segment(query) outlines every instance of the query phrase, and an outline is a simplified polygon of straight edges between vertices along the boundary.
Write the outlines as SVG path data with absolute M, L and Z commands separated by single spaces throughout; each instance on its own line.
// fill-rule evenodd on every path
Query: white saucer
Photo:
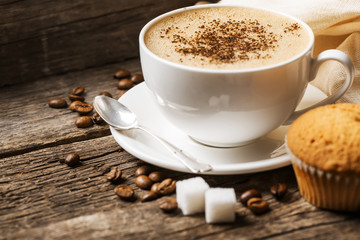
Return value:
M 203 145 L 194 141 L 170 123 L 163 117 L 150 97 L 150 92 L 145 83 L 141 83 L 122 96 L 119 101 L 125 105 L 137 115 L 139 124 L 145 127 L 179 148 L 187 152 L 200 161 L 206 162 L 212 165 L 213 170 L 204 174 L 239 174 L 257 172 L 279 168 L 290 164 L 289 157 L 286 155 L 274 158 L 270 158 L 270 153 L 282 144 L 288 127 L 283 125 L 256 142 L 245 146 L 233 148 L 216 148 Z M 140 130 L 130 130 L 120 131 L 110 127 L 111 133 L 120 146 L 124 148 L 127 152 L 144 161 L 157 166 L 177 171 L 186 172 L 191 172 L 174 158 L 158 143 L 145 133 Z M 324 93 L 312 85 L 308 85 L 305 95 L 299 106 L 300 109 L 326 98 Z

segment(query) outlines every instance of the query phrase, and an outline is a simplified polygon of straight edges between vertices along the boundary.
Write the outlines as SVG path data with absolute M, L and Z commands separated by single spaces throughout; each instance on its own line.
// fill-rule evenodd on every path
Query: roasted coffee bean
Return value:
M 74 166 L 78 164 L 79 164 L 80 160 L 80 156 L 76 153 L 71 153 L 73 154 L 68 154 L 65 159 L 64 163 L 68 165 L 69 166 Z
M 88 116 L 81 116 L 76 119 L 75 124 L 78 128 L 86 128 L 92 126 L 93 124 L 92 118 Z
M 130 80 L 135 84 L 138 84 L 144 81 L 144 78 L 142 73 L 136 73 L 132 75 Z
M 129 200 L 132 199 L 135 193 L 133 188 L 130 186 L 125 184 L 121 184 L 117 186 L 114 189 L 115 194 L 119 196 L 121 198 L 125 200 Z
M 160 194 L 159 189 L 159 187 L 160 183 L 155 183 L 151 186 L 151 190 L 149 191 L 156 193 L 156 194 Z
M 284 197 L 284 196 L 287 192 L 288 188 L 287 184 L 283 183 L 278 183 L 274 185 L 270 188 L 271 195 L 272 193 L 273 197 L 274 195 L 276 199 L 280 199 Z
M 59 98 L 51 98 L 48 103 L 49 107 L 56 108 L 63 108 L 67 107 L 67 103 L 65 99 Z
M 158 198 L 159 196 L 159 195 L 155 193 L 150 191 L 151 192 L 147 192 L 143 195 L 142 196 L 140 200 L 141 202 L 145 202 L 154 200 Z
M 156 172 L 151 172 L 149 175 L 150 180 L 154 182 L 160 182 L 164 180 L 166 176 L 165 175 L 164 173 L 159 171 L 154 171 Z
M 84 103 L 80 101 L 73 101 L 70 105 L 69 107 L 71 111 L 76 111 L 75 108 L 76 105 Z
M 175 192 L 176 186 L 176 181 L 171 179 L 172 178 L 168 178 L 159 183 L 158 188 L 158 192 L 162 195 L 169 195 Z
M 128 90 L 121 90 L 117 96 L 117 99 L 121 98 L 127 91 Z
M 79 103 L 74 106 L 75 111 L 82 115 L 88 114 L 92 112 L 93 110 L 93 106 L 91 104 L 85 103 Z
M 93 116 L 92 114 L 92 118 L 94 122 L 95 123 L 99 125 L 101 125 L 105 123 L 105 122 L 97 112 L 94 112 Z
M 161 198 L 163 199 L 159 200 L 159 208 L 166 213 L 169 213 L 173 212 L 178 209 L 178 205 L 176 200 L 172 198 Z
M 252 198 L 257 197 L 261 198 L 261 194 L 258 190 L 254 189 L 249 189 L 251 190 L 248 190 L 244 192 L 240 195 L 240 202 L 246 206 L 249 199 Z
M 112 94 L 107 91 L 104 91 L 99 94 L 100 95 L 106 96 L 112 98 Z
M 151 169 L 151 167 L 147 165 L 143 165 L 136 169 L 135 174 L 137 176 L 144 175 L 148 175 L 150 173 Z
M 133 87 L 133 83 L 130 79 L 126 78 L 124 78 L 120 80 L 119 81 L 117 85 L 117 88 L 121 90 L 127 90 Z
M 144 175 L 138 175 L 140 176 L 136 177 L 135 182 L 136 186 L 137 186 L 142 189 L 150 189 L 153 183 L 152 182 L 149 178 L 148 176 Z
M 82 96 L 81 96 L 73 94 L 69 94 L 68 96 L 69 100 L 74 101 L 80 101 L 82 102 L 86 99 Z
M 250 198 L 247 203 L 247 207 L 254 213 L 256 214 L 260 214 L 268 211 L 269 210 L 269 206 L 267 202 L 262 198 L 256 197 L 252 197 L 254 198 Z
M 113 77 L 117 79 L 121 79 L 127 77 L 129 77 L 131 75 L 130 71 L 129 71 L 125 69 L 121 69 L 114 73 Z
M 121 179 L 122 173 L 122 171 L 116 167 L 114 167 L 114 169 L 113 167 L 107 175 L 106 174 L 106 179 L 109 181 L 113 182 L 117 182 Z
M 81 95 L 84 93 L 85 89 L 84 87 L 79 86 L 74 88 L 73 87 L 72 94 L 80 96 Z

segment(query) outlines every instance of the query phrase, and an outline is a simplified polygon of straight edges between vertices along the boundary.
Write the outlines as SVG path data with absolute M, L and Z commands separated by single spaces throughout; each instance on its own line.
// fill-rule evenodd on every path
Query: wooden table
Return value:
M 113 190 L 116 185 L 107 181 L 104 176 L 112 167 L 116 166 L 123 170 L 124 183 L 133 186 L 138 197 L 145 192 L 134 185 L 136 167 L 147 164 L 124 151 L 114 140 L 107 125 L 81 129 L 76 127 L 74 122 L 78 115 L 68 109 L 54 109 L 48 107 L 47 102 L 52 97 L 66 97 L 75 86 L 84 86 L 86 90 L 85 99 L 91 104 L 94 97 L 102 91 L 108 91 L 116 96 L 119 91 L 112 76 L 115 71 L 122 68 L 129 69 L 132 73 L 141 71 L 140 64 L 137 53 L 129 50 L 124 56 L 119 53 L 119 61 L 101 59 L 93 65 L 90 60 L 78 59 L 79 53 L 69 54 L 69 59 L 58 53 L 61 59 L 48 61 L 48 71 L 34 68 L 26 68 L 26 64 L 9 67 L 10 72 L 1 73 L 2 86 L 0 90 L 0 239 L 360 239 L 360 218 L 358 213 L 343 213 L 321 210 L 305 202 L 298 190 L 293 170 L 291 166 L 271 171 L 249 174 L 225 176 L 203 176 L 211 187 L 233 187 L 238 198 L 243 191 L 254 187 L 262 192 L 264 198 L 269 202 L 271 210 L 263 215 L 254 215 L 238 201 L 236 208 L 236 222 L 229 224 L 206 224 L 204 214 L 199 214 L 184 217 L 180 210 L 170 214 L 163 213 L 158 207 L 158 200 L 142 203 L 139 199 L 130 202 L 121 200 L 115 195 Z M 143 9 L 151 5 L 149 1 L 135 1 L 146 16 L 140 21 L 144 22 L 162 12 L 182 6 L 180 4 L 163 2 L 149 14 Z M 283 200 L 278 201 L 269 192 L 270 186 L 278 182 L 288 183 L 289 191 Z M 72 168 L 58 162 L 68 154 L 78 152 L 82 160 L 81 165 Z M 152 167 L 177 180 L 189 178 L 193 175 Z M 2 38 L 1 54 L 12 49 L 14 42 Z M 13 4 L 17 8 L 21 2 L 15 1 L 8 4 L 3 4 L 3 8 Z M 0 64 L 2 70 L 9 66 L 3 60 Z M 131 48 L 137 48 L 134 34 Z M 100 53 L 92 49 L 90 58 Z M 124 11 L 125 16 L 135 16 L 128 14 L 134 9 Z M 51 29 L 60 35 L 63 29 Z M 128 45 L 124 44 L 116 50 L 126 49 Z M 103 44 L 99 51 L 106 55 Z M 59 41 L 60 47 L 66 47 L 64 42 Z M 138 31 L 139 27 L 134 30 L 129 26 L 128 31 Z M 194 1 L 187 1 L 186 5 L 194 4 Z M 55 69 L 56 64 L 62 65 L 59 69 Z M 110 14 L 102 17 L 112 19 Z M 30 38 L 23 43 L 29 44 Z M 37 64 L 44 64 L 43 59 Z M 14 55 L 22 55 L 17 51 Z M 28 56 L 29 63 L 32 58 Z

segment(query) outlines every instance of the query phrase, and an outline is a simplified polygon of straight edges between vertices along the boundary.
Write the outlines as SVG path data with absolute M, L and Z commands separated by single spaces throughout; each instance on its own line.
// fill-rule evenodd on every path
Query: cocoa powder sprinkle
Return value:
M 170 37 L 171 43 L 175 45 L 175 50 L 185 56 L 190 55 L 195 56 L 199 56 L 202 61 L 205 57 L 212 63 L 232 63 L 238 61 L 245 61 L 251 59 L 265 59 L 270 57 L 269 52 L 274 51 L 278 46 L 278 40 L 282 38 L 282 35 L 273 33 L 269 24 L 264 25 L 260 24 L 258 20 L 254 19 L 246 19 L 238 20 L 228 19 L 226 22 L 219 19 L 214 19 L 209 21 L 204 21 L 192 35 L 188 36 L 179 31 L 173 31 L 175 27 L 170 27 L 161 31 Z M 295 32 L 301 28 L 297 22 L 288 26 L 284 26 L 283 32 Z

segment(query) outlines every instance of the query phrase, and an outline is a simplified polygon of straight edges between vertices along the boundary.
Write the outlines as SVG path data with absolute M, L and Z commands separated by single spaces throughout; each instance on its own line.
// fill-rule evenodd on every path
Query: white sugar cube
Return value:
M 202 177 L 195 177 L 188 179 L 176 182 L 176 198 L 179 207 L 182 211 L 184 215 L 189 215 L 201 212 L 204 212 L 205 208 L 205 191 L 209 189 L 209 186 Z
M 205 194 L 205 213 L 206 223 L 232 222 L 236 221 L 235 220 L 235 209 L 236 197 L 235 192 L 233 188 L 212 188 L 207 190 Z

